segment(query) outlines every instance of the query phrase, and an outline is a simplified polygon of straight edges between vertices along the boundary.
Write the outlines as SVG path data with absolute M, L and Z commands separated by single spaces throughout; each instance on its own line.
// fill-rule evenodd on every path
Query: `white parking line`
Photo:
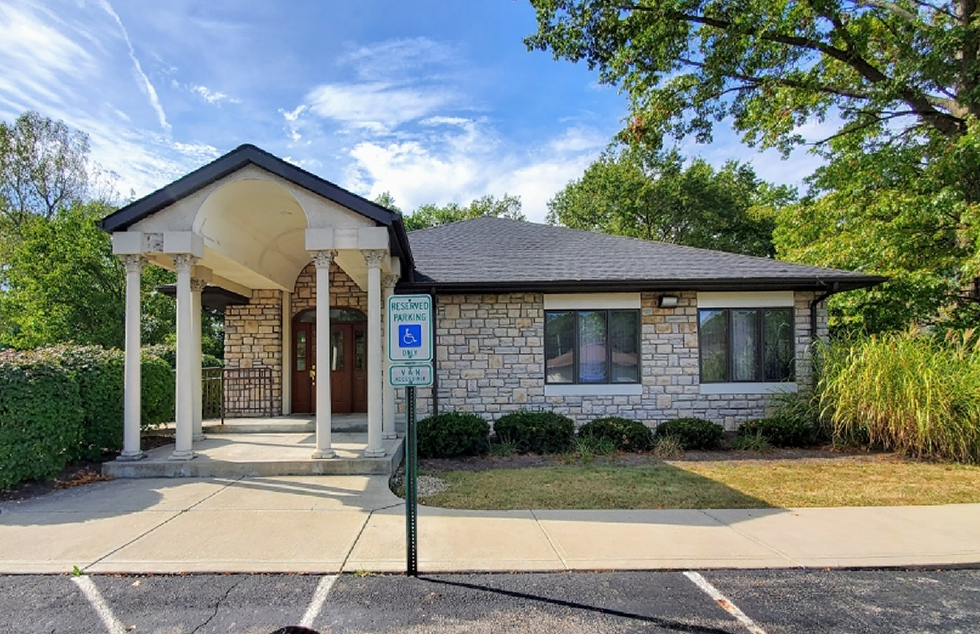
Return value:
M 720 606 L 727 611 L 733 616 L 753 634 L 766 634 L 764 630 L 745 614 L 716 588 L 706 580 L 699 573 L 692 571 L 687 571 L 682 573 L 708 595 Z
M 89 576 L 76 576 L 70 578 L 79 588 L 88 600 L 99 616 L 108 630 L 109 634 L 126 634 L 127 630 L 125 626 L 116 618 Z
M 337 578 L 337 575 L 327 575 L 320 580 L 310 604 L 298 625 L 302 627 L 310 628 L 319 615 L 328 594 Z

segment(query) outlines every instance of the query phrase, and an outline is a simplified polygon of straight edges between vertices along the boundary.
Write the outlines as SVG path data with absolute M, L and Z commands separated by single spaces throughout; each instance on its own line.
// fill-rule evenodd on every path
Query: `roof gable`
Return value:
M 402 221 L 401 215 L 353 193 L 275 156 L 251 144 L 244 144 L 196 170 L 150 194 L 121 208 L 98 223 L 101 228 L 108 232 L 124 231 L 134 224 L 164 209 L 206 187 L 251 164 L 309 191 L 338 204 L 390 229 L 392 233 L 393 253 L 407 260 L 410 265 L 413 260 Z

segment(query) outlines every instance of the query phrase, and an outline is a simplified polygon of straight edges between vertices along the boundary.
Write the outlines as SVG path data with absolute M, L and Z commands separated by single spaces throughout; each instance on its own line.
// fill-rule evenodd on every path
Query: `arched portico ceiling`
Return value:
M 307 250 L 309 230 L 330 232 L 338 252 L 336 261 L 360 286 L 366 286 L 366 267 L 358 246 L 363 231 L 376 232 L 385 226 L 390 253 L 410 262 L 411 257 L 400 216 L 251 146 L 242 146 L 229 154 L 107 217 L 100 225 L 117 236 L 121 232 L 142 234 L 127 242 L 126 253 L 132 252 L 137 241 L 141 244 L 138 251 L 160 266 L 173 268 L 163 237 L 181 235 L 203 247 L 198 265 L 213 271 L 212 283 L 243 294 L 252 289 L 292 289 L 297 275 L 312 258 Z

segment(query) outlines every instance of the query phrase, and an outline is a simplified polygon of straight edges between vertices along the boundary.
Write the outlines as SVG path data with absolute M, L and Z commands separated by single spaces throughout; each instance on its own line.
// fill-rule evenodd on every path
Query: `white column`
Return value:
M 141 450 L 140 436 L 141 404 L 141 273 L 146 260 L 138 255 L 125 255 L 121 257 L 126 269 L 124 386 L 124 436 L 123 449 L 118 458 L 120 460 L 136 460 L 146 457 Z
M 330 326 L 330 308 L 329 269 L 336 252 L 328 250 L 313 251 L 316 273 L 316 445 L 316 449 L 312 456 L 313 459 L 323 459 L 332 458 L 336 455 L 331 446 L 331 383 L 330 360 L 331 335 Z
M 177 274 L 177 329 L 176 408 L 176 445 L 170 460 L 188 460 L 194 457 L 192 449 L 193 425 L 193 364 L 194 360 L 193 347 L 194 342 L 191 282 L 191 271 L 198 258 L 189 254 L 176 254 L 173 258 Z
M 193 430 L 192 439 L 194 443 L 206 439 L 203 433 L 202 370 L 202 293 L 207 284 L 205 280 L 191 278 L 191 309 L 193 322 L 192 326 L 193 334 L 192 391 L 193 413 Z
M 292 293 L 288 291 L 282 291 L 282 318 L 281 332 L 282 336 L 281 385 L 281 411 L 283 416 L 291 414 L 291 394 L 293 371 L 293 344 L 291 328 L 291 297 Z
M 382 361 L 382 435 L 384 439 L 393 439 L 397 437 L 394 421 L 395 409 L 395 390 L 388 380 L 389 368 L 391 364 L 388 353 L 388 339 L 390 335 L 385 331 Z M 388 299 L 393 293 L 398 276 L 393 274 L 382 275 L 383 297 L 383 305 L 387 312 Z
M 381 266 L 386 252 L 381 250 L 364 250 L 363 254 L 367 265 L 368 280 L 367 297 L 368 310 L 367 333 L 367 350 L 368 444 L 365 452 L 366 456 L 383 456 L 385 452 L 382 437 L 382 382 L 381 317 Z

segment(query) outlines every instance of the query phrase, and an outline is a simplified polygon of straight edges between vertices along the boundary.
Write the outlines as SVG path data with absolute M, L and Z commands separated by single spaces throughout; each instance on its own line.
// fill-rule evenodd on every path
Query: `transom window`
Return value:
M 793 310 L 789 308 L 767 308 L 761 309 L 739 308 L 712 308 L 699 310 L 700 375 L 702 383 L 739 382 L 778 382 L 794 380 L 795 355 Z
M 640 315 L 638 310 L 557 310 L 545 312 L 545 364 L 546 384 L 609 384 L 638 383 L 640 379 L 639 363 L 640 337 Z

